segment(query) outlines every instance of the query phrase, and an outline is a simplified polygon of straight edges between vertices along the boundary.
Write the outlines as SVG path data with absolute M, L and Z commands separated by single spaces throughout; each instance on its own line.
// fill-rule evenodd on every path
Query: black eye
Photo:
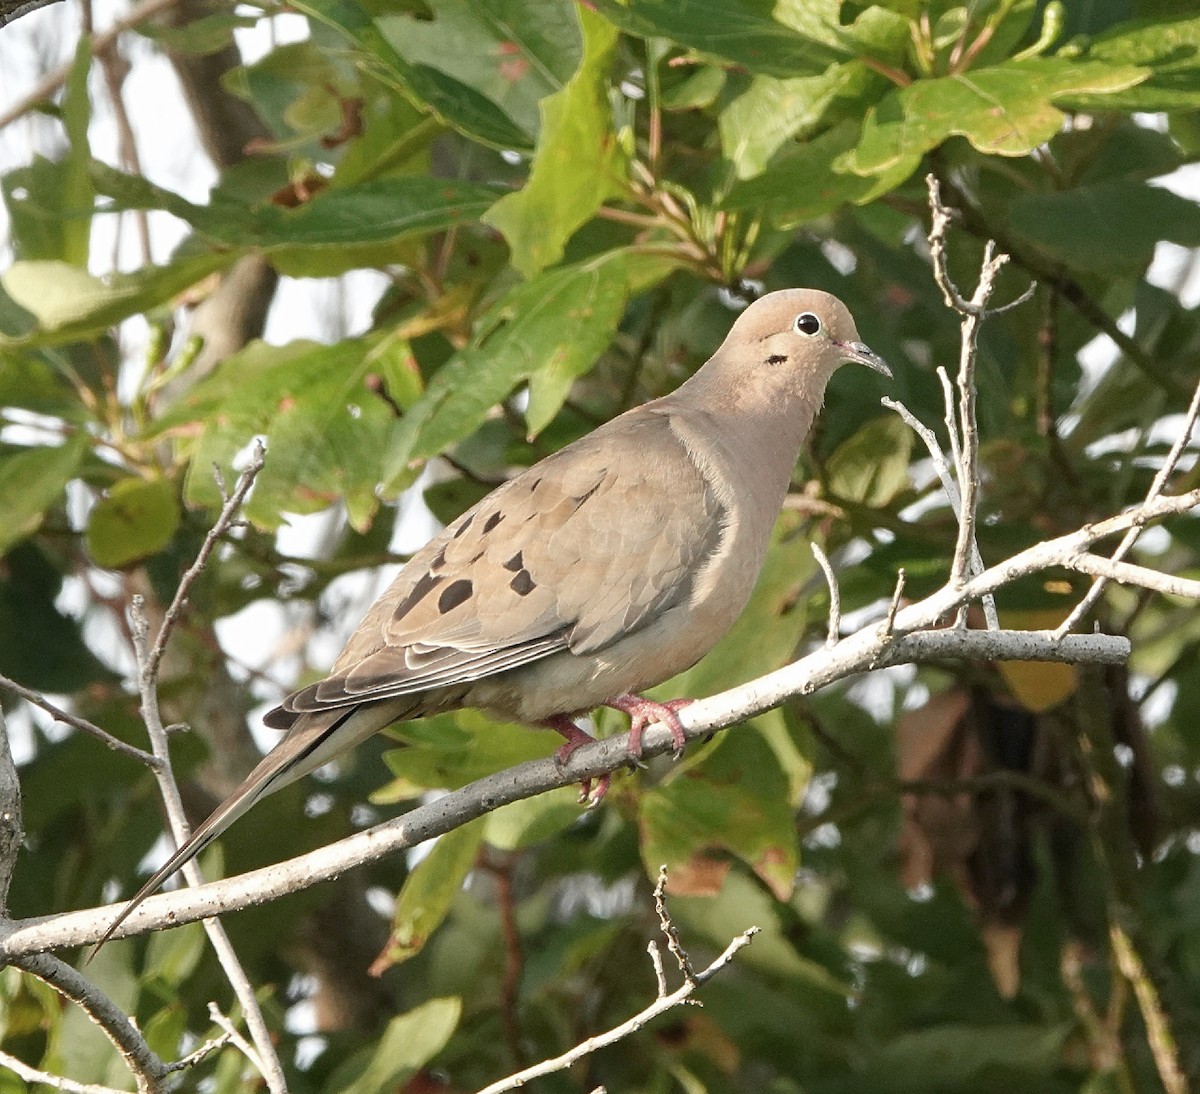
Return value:
M 799 314 L 794 321 L 794 327 L 797 332 L 809 336 L 813 336 L 820 332 L 822 325 L 820 319 L 814 314 L 809 312 Z

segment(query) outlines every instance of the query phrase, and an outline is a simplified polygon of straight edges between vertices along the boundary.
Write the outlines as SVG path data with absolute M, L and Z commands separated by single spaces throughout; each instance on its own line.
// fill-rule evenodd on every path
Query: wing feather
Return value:
M 275 719 L 463 685 L 566 650 L 582 656 L 596 652 L 641 628 L 689 595 L 694 577 L 720 544 L 726 512 L 663 414 L 641 407 L 514 477 L 453 523 L 416 554 L 364 618 L 326 678 L 286 697 Z

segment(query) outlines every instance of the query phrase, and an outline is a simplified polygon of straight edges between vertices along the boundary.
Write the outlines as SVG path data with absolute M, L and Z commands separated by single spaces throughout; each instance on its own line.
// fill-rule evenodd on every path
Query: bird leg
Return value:
M 555 763 L 560 767 L 564 765 L 577 748 L 595 740 L 577 725 L 568 715 L 560 714 L 545 720 L 540 724 L 555 731 L 565 738 L 565 743 L 554 752 Z M 600 803 L 608 791 L 611 779 L 609 774 L 603 774 L 596 781 L 596 790 L 592 793 L 592 778 L 585 778 L 581 783 L 580 803 L 587 801 L 589 809 Z
M 625 712 L 631 718 L 628 748 L 629 755 L 635 759 L 640 759 L 642 751 L 642 739 L 645 727 L 659 721 L 670 730 L 675 746 L 675 758 L 680 756 L 686 744 L 686 733 L 676 713 L 695 701 L 689 698 L 674 699 L 661 702 L 633 694 L 624 694 L 607 701 L 602 705 Z

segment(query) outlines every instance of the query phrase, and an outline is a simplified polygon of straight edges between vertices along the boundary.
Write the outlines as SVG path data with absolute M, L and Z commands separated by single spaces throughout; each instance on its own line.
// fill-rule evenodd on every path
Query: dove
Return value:
M 690 700 L 652 701 L 639 694 L 696 664 L 744 609 L 756 581 L 801 448 L 837 367 L 855 361 L 890 377 L 886 362 L 861 341 L 850 313 L 839 299 L 821 290 L 789 289 L 768 293 L 741 312 L 712 358 L 672 393 L 632 409 L 504 482 L 415 553 L 358 625 L 326 677 L 289 695 L 263 721 L 287 734 L 128 902 L 101 941 L 101 946 L 141 902 L 262 798 L 315 770 L 392 723 L 468 706 L 500 719 L 556 729 L 566 740 L 555 754 L 560 763 L 589 737 L 572 718 L 604 705 L 630 714 L 629 754 L 640 757 L 644 727 L 660 720 L 671 730 L 678 754 L 685 741 L 677 711 Z

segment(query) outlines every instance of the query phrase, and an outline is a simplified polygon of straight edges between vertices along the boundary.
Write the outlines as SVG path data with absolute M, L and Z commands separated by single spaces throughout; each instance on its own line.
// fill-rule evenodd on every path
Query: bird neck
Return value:
M 798 455 L 821 405 L 824 387 L 810 393 L 767 390 L 768 385 L 715 382 L 711 369 L 703 369 L 658 404 L 668 412 L 700 462 L 709 464 L 706 476 L 721 482 L 729 496 L 723 500 L 750 513 L 763 514 L 766 523 L 763 535 L 768 535 L 788 490 Z

